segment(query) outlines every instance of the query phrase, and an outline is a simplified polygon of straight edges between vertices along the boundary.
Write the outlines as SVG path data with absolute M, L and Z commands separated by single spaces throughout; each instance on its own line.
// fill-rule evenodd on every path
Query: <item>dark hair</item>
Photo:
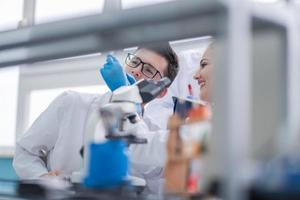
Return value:
M 173 82 L 179 70 L 178 58 L 177 55 L 171 47 L 168 42 L 163 42 L 161 43 L 155 43 L 142 46 L 139 46 L 138 49 L 145 49 L 150 50 L 158 54 L 163 57 L 167 60 L 168 64 L 166 72 L 164 72 L 166 76 L 167 77 Z

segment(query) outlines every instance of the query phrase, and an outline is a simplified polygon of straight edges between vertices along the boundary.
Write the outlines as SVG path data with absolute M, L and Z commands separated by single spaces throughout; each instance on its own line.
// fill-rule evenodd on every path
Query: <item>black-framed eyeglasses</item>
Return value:
M 154 67 L 151 64 L 143 62 L 140 58 L 134 55 L 135 54 L 128 53 L 127 57 L 126 58 L 125 62 L 128 66 L 132 68 L 137 68 L 141 63 L 141 70 L 142 74 L 151 79 L 152 79 L 158 74 L 162 79 L 162 76 L 160 72 Z

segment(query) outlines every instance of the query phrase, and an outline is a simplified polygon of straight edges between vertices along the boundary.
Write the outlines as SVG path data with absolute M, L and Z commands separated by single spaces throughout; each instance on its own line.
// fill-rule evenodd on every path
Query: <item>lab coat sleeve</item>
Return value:
M 17 142 L 15 155 L 13 161 L 13 166 L 18 176 L 22 179 L 35 179 L 48 172 L 47 166 L 41 158 L 41 149 L 47 154 L 53 148 L 57 140 L 59 132 L 60 122 L 64 113 L 64 108 L 69 104 L 72 99 L 68 92 L 64 92 L 64 93 L 57 97 L 48 107 L 36 120 L 26 133 L 21 136 Z
M 132 163 L 136 164 L 140 164 L 152 166 L 164 167 L 167 157 L 167 147 L 166 147 L 168 136 L 168 130 L 162 130 L 150 131 L 149 129 L 143 120 L 140 120 L 137 125 L 133 128 L 136 132 L 138 137 L 146 138 L 147 140 L 147 144 L 131 144 L 129 147 L 129 156 Z
M 15 152 L 15 154 L 13 162 L 13 166 L 16 172 L 20 179 L 36 179 L 43 175 L 44 174 L 48 173 L 48 171 L 44 163 L 41 158 L 31 153 L 23 148 L 17 144 Z

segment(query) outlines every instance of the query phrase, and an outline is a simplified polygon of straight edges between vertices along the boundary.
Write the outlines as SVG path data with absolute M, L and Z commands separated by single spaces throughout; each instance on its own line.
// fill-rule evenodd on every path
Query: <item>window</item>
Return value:
M 23 0 L 1 0 L 0 13 L 1 13 L 0 24 L 0 31 L 8 30 L 11 29 L 15 29 L 18 27 L 18 23 L 21 21 L 22 17 L 23 4 Z
M 108 87 L 105 85 L 92 85 L 90 86 L 73 87 L 63 88 L 48 89 L 38 90 L 34 90 L 30 92 L 29 107 L 29 122 L 27 127 L 26 128 L 30 127 L 31 125 L 34 121 L 48 106 L 56 97 L 65 91 L 70 90 L 76 91 L 78 92 L 91 93 L 96 94 L 94 93 L 103 94 L 108 91 L 109 91 Z
M 70 18 L 78 17 L 88 15 L 94 14 L 101 13 L 103 8 L 104 2 L 104 0 L 37 0 L 36 3 L 36 7 L 35 20 L 37 24 L 54 21 Z
M 19 73 L 19 69 L 16 67 L 9 67 L 11 68 L 0 69 L 0 112 L 0 147 L 13 147 L 15 143 L 16 121 L 17 107 L 18 89 Z

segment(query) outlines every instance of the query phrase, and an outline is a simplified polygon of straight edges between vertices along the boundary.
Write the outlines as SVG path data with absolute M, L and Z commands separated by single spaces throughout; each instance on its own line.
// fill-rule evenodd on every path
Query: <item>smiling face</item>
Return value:
M 212 85 L 212 72 L 213 68 L 212 57 L 212 46 L 210 45 L 204 53 L 200 62 L 200 67 L 199 69 L 194 76 L 194 79 L 197 80 L 198 83 L 200 87 L 200 99 L 209 102 L 211 102 L 211 95 L 213 86 Z

